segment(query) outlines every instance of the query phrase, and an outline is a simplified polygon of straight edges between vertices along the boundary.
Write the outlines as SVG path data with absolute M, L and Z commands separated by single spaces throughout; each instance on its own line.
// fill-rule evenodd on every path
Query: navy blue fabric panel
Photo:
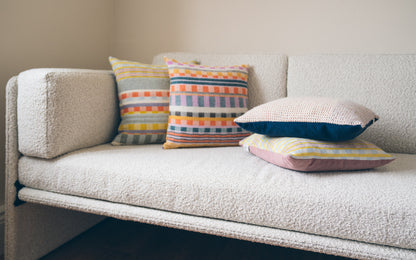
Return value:
M 341 141 L 345 141 L 353 139 L 362 133 L 369 126 L 374 122 L 370 121 L 363 129 L 360 125 L 341 125 L 325 123 L 292 122 L 270 122 L 266 121 L 264 122 L 237 123 L 240 127 L 248 131 L 273 137 L 295 137 L 336 142 Z

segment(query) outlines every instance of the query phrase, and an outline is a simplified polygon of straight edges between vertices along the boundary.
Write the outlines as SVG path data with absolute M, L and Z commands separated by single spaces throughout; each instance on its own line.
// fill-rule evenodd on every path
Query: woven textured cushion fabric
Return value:
M 353 102 L 339 99 L 319 97 L 299 97 L 295 98 L 282 98 L 256 107 L 234 120 L 238 125 L 247 130 L 256 133 L 276 137 L 296 137 L 328 141 L 344 141 L 353 139 L 359 135 L 369 126 L 378 119 L 377 115 L 369 109 L 363 106 Z
M 122 60 L 109 56 L 109 60 L 116 77 L 119 101 L 121 120 L 118 130 L 118 134 L 112 142 L 113 145 L 123 145 L 154 143 L 163 143 L 166 138 L 166 133 L 169 111 L 169 77 L 168 70 L 166 65 L 150 65 L 132 61 Z
M 301 138 L 280 137 L 275 138 L 257 134 L 254 134 L 240 141 L 240 145 L 253 154 L 273 164 L 289 169 L 308 172 L 317 171 L 352 170 L 369 169 L 382 166 L 395 160 L 391 155 L 386 153 L 378 147 L 371 143 L 366 141 L 356 139 L 343 142 L 327 142 Z
M 356 171 L 349 173 L 302 173 L 278 167 L 246 152 L 240 147 L 216 147 L 163 150 L 158 144 L 138 146 L 114 146 L 107 144 L 70 153 L 52 160 L 45 160 L 29 157 L 22 157 L 19 161 L 19 181 L 27 187 L 55 192 L 183 213 L 290 230 L 412 249 L 416 249 L 416 192 L 416 155 L 392 154 L 397 159 L 390 164 L 368 171 Z
M 165 144 L 162 146 L 166 149 L 184 147 L 219 146 L 228 146 L 237 145 L 240 140 L 250 134 L 245 131 L 234 123 L 233 120 L 247 111 L 247 85 L 248 69 L 247 65 L 227 66 L 222 67 L 198 65 L 178 62 L 173 59 L 166 58 L 165 60 L 168 67 L 170 79 L 170 97 L 168 131 Z
M 388 152 L 416 154 L 416 111 L 415 107 L 416 93 L 416 54 L 372 55 L 358 54 L 356 55 L 317 55 L 291 56 L 289 60 L 287 85 L 288 97 L 309 96 L 324 96 L 352 100 L 369 108 L 374 111 L 380 116 L 380 120 L 364 132 L 360 138 L 371 142 Z

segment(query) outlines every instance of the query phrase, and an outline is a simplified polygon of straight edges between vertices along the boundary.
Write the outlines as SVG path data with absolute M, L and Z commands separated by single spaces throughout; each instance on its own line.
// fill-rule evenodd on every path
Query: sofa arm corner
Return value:
M 111 71 L 72 69 L 32 69 L 20 73 L 18 77 L 17 120 L 19 150 L 22 154 L 46 159 L 53 158 L 68 152 L 108 142 L 114 136 L 119 118 L 119 113 L 117 101 L 117 93 L 115 80 Z

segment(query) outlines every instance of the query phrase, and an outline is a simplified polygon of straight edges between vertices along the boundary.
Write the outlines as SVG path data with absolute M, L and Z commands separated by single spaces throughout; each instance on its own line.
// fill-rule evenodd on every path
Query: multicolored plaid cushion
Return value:
M 233 120 L 247 111 L 247 85 L 248 69 L 247 65 L 221 67 L 205 66 L 181 63 L 169 58 L 164 58 L 168 68 L 171 81 L 170 92 L 169 122 L 166 141 L 163 146 L 165 149 L 183 147 L 220 146 L 226 146 L 237 145 L 240 140 L 250 134 L 235 124 Z
M 287 97 L 270 102 L 257 106 L 235 120 L 239 126 L 251 132 L 276 137 L 297 137 L 328 141 L 341 141 L 352 140 L 360 134 L 378 119 L 377 115 L 369 109 L 361 105 L 351 101 L 332 98 L 320 97 Z
M 351 170 L 368 169 L 384 165 L 394 160 L 392 156 L 386 153 L 375 145 L 369 142 L 356 139 L 344 142 L 327 142 L 308 139 L 284 137 L 276 138 L 266 136 L 258 134 L 253 134 L 240 142 L 240 145 L 248 149 L 249 152 L 271 163 L 281 167 L 299 171 L 320 171 Z
M 119 133 L 112 142 L 113 145 L 145 144 L 148 143 L 162 143 L 165 141 L 169 112 L 169 90 L 170 82 L 167 65 L 150 65 L 137 62 L 122 60 L 109 56 L 109 60 L 116 77 L 121 117 L 121 121 L 118 129 Z

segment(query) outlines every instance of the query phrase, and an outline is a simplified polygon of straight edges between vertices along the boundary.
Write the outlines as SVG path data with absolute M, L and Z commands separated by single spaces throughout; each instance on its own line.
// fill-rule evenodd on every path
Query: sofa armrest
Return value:
M 25 155 L 48 159 L 79 149 L 109 142 L 114 136 L 119 118 L 119 112 L 117 102 L 117 93 L 115 80 L 111 71 L 68 69 L 33 69 L 20 73 L 18 77 L 17 116 L 19 151 Z

